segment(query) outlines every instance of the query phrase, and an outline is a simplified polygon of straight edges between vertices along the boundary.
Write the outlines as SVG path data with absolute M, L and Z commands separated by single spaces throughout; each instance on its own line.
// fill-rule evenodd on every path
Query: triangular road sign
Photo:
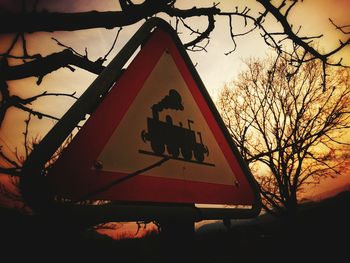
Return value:
M 55 194 L 75 200 L 88 199 L 105 199 L 117 201 L 174 203 L 193 203 L 251 205 L 259 199 L 255 182 L 232 141 L 215 107 L 188 56 L 176 34 L 170 26 L 161 26 L 142 38 L 142 48 L 97 107 L 66 149 L 49 171 L 47 177 L 51 187 Z

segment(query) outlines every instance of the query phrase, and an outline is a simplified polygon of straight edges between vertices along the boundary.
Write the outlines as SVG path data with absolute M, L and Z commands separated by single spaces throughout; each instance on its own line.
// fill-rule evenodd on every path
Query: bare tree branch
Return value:
M 198 37 L 191 41 L 185 44 L 184 45 L 185 48 L 187 48 L 196 44 L 200 42 L 204 39 L 208 39 L 209 37 L 209 35 L 215 27 L 215 23 L 214 16 L 210 15 L 212 16 L 208 16 L 208 25 L 207 29 L 198 36 Z
M 85 200 L 97 195 L 102 192 L 107 190 L 113 186 L 123 182 L 138 175 L 155 168 L 161 166 L 161 165 L 169 160 L 169 157 L 165 157 L 160 160 L 146 167 L 129 174 L 121 178 L 119 178 L 110 182 L 106 185 L 102 187 L 79 198 L 79 200 L 74 200 L 74 202 L 77 202 L 81 200 Z
M 35 59 L 30 62 L 27 62 L 21 65 L 13 66 L 1 67 L 1 74 L 4 80 L 12 80 L 21 79 L 33 76 L 38 76 L 36 77 L 42 78 L 46 75 L 56 70 L 69 65 L 73 65 L 86 70 L 92 73 L 96 74 L 100 74 L 105 67 L 98 61 L 93 62 L 83 57 L 76 55 L 71 51 L 67 49 L 60 52 L 54 53 L 45 57 Z
M 338 30 L 339 30 L 344 34 L 350 34 L 350 25 L 338 26 L 340 25 L 335 24 L 333 20 L 329 18 L 329 20 L 334 27 Z
M 60 93 L 49 93 L 45 91 L 41 94 L 27 98 L 22 98 L 18 96 L 14 95 L 10 96 L 8 94 L 4 93 L 0 106 L 0 127 L 1 125 L 4 117 L 6 113 L 9 108 L 14 107 L 30 113 L 30 117 L 32 114 L 36 116 L 40 119 L 43 117 L 45 117 L 56 120 L 60 119 L 54 116 L 37 111 L 26 106 L 24 105 L 30 104 L 39 98 L 44 97 L 54 96 L 67 97 L 78 99 L 77 98 L 74 91 L 72 94 Z
M 0 34 L 18 32 L 29 32 L 27 33 L 43 31 L 47 32 L 60 31 L 70 31 L 94 28 L 104 28 L 111 29 L 117 27 L 121 27 L 133 24 L 147 17 L 150 17 L 158 13 L 162 12 L 166 13 L 170 16 L 175 16 L 185 18 L 197 16 L 218 14 L 220 10 L 214 6 L 207 8 L 193 8 L 185 10 L 182 10 L 172 7 L 172 1 L 144 1 L 144 3 L 136 5 L 131 5 L 127 8 L 121 11 L 109 12 L 95 12 L 97 11 L 75 13 L 36 12 L 17 14 L 15 13 L 3 12 L 0 18 L 0 24 L 5 26 L 0 26 Z M 6 21 L 16 21 L 16 23 L 6 23 Z
M 260 191 L 264 198 L 265 206 L 274 209 L 293 212 L 298 202 L 298 195 L 305 185 L 319 183 L 321 178 L 338 174 L 339 161 L 332 152 L 338 147 L 337 135 L 349 127 L 349 109 L 350 93 L 348 89 L 350 78 L 350 73 L 348 69 L 344 68 L 329 70 L 327 80 L 323 78 L 322 74 L 323 69 L 318 65 L 323 63 L 315 60 L 301 64 L 296 74 L 286 76 L 293 66 L 285 58 L 286 54 L 282 54 L 278 60 L 271 59 L 263 60 L 251 59 L 247 64 L 249 68 L 241 73 L 231 89 L 226 87 L 220 97 L 219 106 L 222 110 L 222 116 L 245 160 L 252 165 L 265 164 L 269 170 L 269 174 L 265 175 L 255 174 L 260 186 Z M 328 147 L 321 152 L 316 150 L 322 144 Z M 328 89 L 323 90 L 323 81 L 327 81 Z

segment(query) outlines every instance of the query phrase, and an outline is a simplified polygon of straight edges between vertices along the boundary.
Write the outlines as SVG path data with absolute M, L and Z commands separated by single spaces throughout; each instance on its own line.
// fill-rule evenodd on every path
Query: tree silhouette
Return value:
M 259 181 L 260 191 L 264 200 L 264 208 L 271 213 L 294 215 L 296 211 L 300 195 L 307 185 L 319 183 L 322 178 L 339 174 L 339 170 L 342 158 L 341 146 L 346 144 L 339 139 L 349 126 L 350 94 L 349 86 L 350 82 L 350 71 L 344 68 L 328 69 L 327 90 L 323 89 L 322 67 L 318 67 L 320 63 L 314 60 L 300 66 L 297 74 L 289 75 L 295 69 L 283 58 L 272 59 L 271 57 L 264 60 L 254 59 L 247 60 L 247 69 L 240 74 L 237 80 L 226 86 L 222 91 L 218 103 L 225 122 L 244 159 L 255 169 L 255 178 Z M 263 173 L 264 168 L 267 172 Z
M 0 37 L 4 39 L 1 44 L 0 59 L 0 127 L 3 127 L 4 120 L 10 111 L 20 111 L 29 114 L 35 121 L 49 119 L 55 121 L 59 120 L 61 115 L 48 111 L 47 107 L 39 107 L 37 103 L 40 100 L 54 98 L 67 98 L 73 101 L 79 97 L 75 90 L 69 91 L 56 89 L 44 86 L 45 88 L 27 87 L 33 92 L 29 93 L 17 82 L 35 77 L 37 87 L 43 87 L 43 80 L 54 76 L 60 70 L 67 69 L 74 73 L 80 70 L 88 72 L 95 76 L 102 72 L 110 60 L 110 54 L 116 50 L 116 43 L 123 28 L 127 27 L 155 16 L 159 16 L 169 21 L 184 40 L 187 51 L 206 51 L 211 42 L 216 42 L 210 36 L 217 28 L 217 21 L 222 20 L 227 23 L 227 31 L 232 41 L 232 49 L 225 52 L 228 56 L 236 50 L 237 39 L 255 32 L 259 32 L 265 43 L 293 65 L 289 73 L 291 80 L 303 67 L 306 62 L 318 61 L 315 65 L 322 68 L 321 72 L 323 89 L 326 90 L 328 71 L 328 66 L 348 67 L 341 59 L 334 63 L 331 59 L 347 47 L 350 43 L 348 35 L 349 25 L 339 25 L 334 18 L 330 19 L 329 23 L 341 34 L 339 44 L 331 50 L 323 52 L 315 46 L 313 40 L 322 38 L 322 35 L 308 36 L 303 35 L 300 30 L 293 27 L 290 17 L 295 8 L 303 5 L 302 1 L 293 1 L 281 0 L 273 3 L 268 0 L 257 0 L 251 2 L 252 6 L 231 6 L 222 10 L 220 3 L 197 6 L 187 3 L 185 8 L 184 2 L 173 0 L 146 0 L 140 3 L 135 3 L 130 0 L 119 0 L 114 2 L 111 10 L 94 11 L 96 10 L 66 12 L 64 7 L 72 4 L 62 1 L 54 7 L 44 1 L 28 1 L 14 2 L 10 1 L 0 5 Z M 96 59 L 91 59 L 87 48 L 82 52 L 78 52 L 75 47 L 70 47 L 61 38 L 61 32 L 72 32 L 88 30 L 98 28 L 107 30 L 116 29 L 114 41 L 107 50 L 102 50 Z M 0 171 L 14 176 L 21 176 L 21 166 L 7 154 L 4 148 L 0 148 Z M 57 47 L 54 51 L 51 47 L 48 52 L 38 51 L 30 44 L 37 35 L 45 32 L 51 36 L 51 42 Z M 206 24 L 199 25 L 195 20 L 200 17 L 206 20 Z M 275 19 L 275 26 L 268 23 L 271 18 Z M 27 138 L 29 130 L 24 129 L 24 133 Z M 24 155 L 28 154 L 27 149 Z

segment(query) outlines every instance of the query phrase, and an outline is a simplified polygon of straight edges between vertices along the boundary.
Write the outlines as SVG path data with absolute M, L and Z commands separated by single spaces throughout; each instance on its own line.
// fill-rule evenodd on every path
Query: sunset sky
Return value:
M 215 101 L 221 89 L 228 83 L 235 79 L 240 71 L 245 68 L 244 60 L 250 57 L 264 57 L 272 52 L 265 44 L 258 31 L 237 39 L 237 49 L 229 55 L 224 54 L 233 48 L 229 33 L 228 20 L 225 16 L 216 19 L 216 28 L 211 34 L 211 40 L 206 52 L 188 52 L 211 97 Z M 330 50 L 339 44 L 339 39 L 345 39 L 334 27 L 327 18 L 331 18 L 338 25 L 350 25 L 350 0 L 304 0 L 302 4 L 297 5 L 291 16 L 295 28 L 302 27 L 300 32 L 306 35 L 313 35 L 324 34 L 318 45 L 325 51 Z M 71 32 L 36 33 L 26 34 L 27 48 L 30 55 L 39 53 L 44 56 L 63 49 L 52 37 L 67 46 L 71 47 L 80 54 L 84 54 L 86 49 L 91 60 L 95 60 L 107 53 L 111 46 L 119 29 L 91 29 Z M 21 80 L 8 82 L 12 93 L 25 97 L 33 96 L 45 91 L 75 93 L 77 97 L 84 91 L 97 76 L 80 69 L 73 72 L 65 68 L 45 76 L 40 86 L 35 85 L 37 78 L 29 78 Z M 29 115 L 16 109 L 10 109 L 0 129 L 0 144 L 5 152 L 14 159 L 16 150 L 23 155 L 23 141 L 24 121 Z M 45 8 L 51 11 L 62 12 L 81 12 L 94 10 L 103 11 L 119 10 L 118 1 L 90 1 L 80 0 L 78 1 L 39 1 L 38 9 Z M 344 165 L 344 173 L 337 179 L 326 180 L 317 187 L 306 193 L 307 198 L 319 199 L 324 194 L 331 194 L 337 189 L 350 189 L 350 179 Z M 60 118 L 76 100 L 70 98 L 53 98 L 38 99 L 32 106 Z M 30 137 L 43 137 L 55 123 L 53 120 L 32 118 L 29 129 Z M 121 31 L 115 47 L 108 57 L 108 63 L 142 24 L 142 21 Z M 235 1 L 222 0 L 218 7 L 224 10 L 233 10 L 236 5 L 244 7 L 246 5 L 252 7 L 251 15 L 259 12 L 259 5 L 252 0 L 246 1 L 241 0 Z M 186 8 L 195 5 L 211 6 L 214 1 L 191 1 L 183 0 L 178 2 L 178 7 Z M 0 35 L 0 53 L 5 53 L 13 39 L 13 35 Z M 0 7 L 15 9 L 20 1 L 9 1 L 0 2 Z M 199 17 L 192 20 L 192 24 L 202 28 L 206 26 L 206 18 Z M 350 65 L 350 46 L 340 54 L 344 62 Z M 22 55 L 20 42 L 16 47 L 16 51 L 12 55 Z M 185 33 L 178 35 L 184 43 L 194 36 L 185 37 Z M 243 21 L 236 21 L 239 33 L 242 29 Z M 275 21 L 270 18 L 267 22 L 274 26 Z M 9 63 L 17 63 L 13 60 Z M 350 138 L 346 138 L 349 142 Z

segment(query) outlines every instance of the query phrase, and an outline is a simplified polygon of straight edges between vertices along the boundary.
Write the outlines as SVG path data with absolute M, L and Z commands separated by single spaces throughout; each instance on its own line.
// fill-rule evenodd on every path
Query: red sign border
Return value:
M 24 174 L 30 171 L 36 171 L 44 166 L 43 165 L 57 148 L 57 147 L 63 140 L 73 129 L 78 122 L 91 108 L 95 106 L 93 100 L 98 98 L 109 89 L 108 82 L 111 82 L 111 77 L 107 77 L 107 72 L 112 73 L 115 79 L 120 72 L 112 72 L 113 68 L 121 70 L 121 65 L 126 62 L 132 51 L 136 49 L 144 40 L 148 38 L 151 31 L 155 28 L 160 28 L 169 34 L 175 44 L 175 46 L 179 53 L 177 56 L 181 57 L 187 66 L 188 70 L 187 74 L 190 74 L 200 90 L 196 91 L 202 94 L 208 107 L 222 132 L 235 156 L 253 192 L 254 197 L 250 199 L 252 207 L 251 213 L 246 213 L 246 217 L 250 217 L 255 215 L 261 210 L 261 201 L 257 185 L 248 168 L 240 156 L 238 151 L 228 133 L 220 116 L 206 91 L 200 78 L 186 52 L 177 36 L 175 31 L 165 21 L 158 19 L 151 19 L 147 22 L 142 27 L 128 43 L 100 76 L 95 81 L 71 109 L 67 113 L 61 120 L 47 135 L 39 146 L 35 150 L 28 159 L 23 170 Z M 101 83 L 105 86 L 101 88 L 96 88 Z M 140 185 L 149 185 L 149 182 L 144 182 Z M 51 139 L 47 145 L 43 143 Z M 114 62 L 119 58 L 121 62 Z M 88 185 L 92 182 L 86 182 L 85 185 Z M 245 204 L 245 202 L 240 203 L 238 199 L 238 204 Z M 211 203 L 209 199 L 208 202 L 204 201 L 204 203 Z M 82 185 L 74 185 L 78 188 Z M 211 196 L 207 192 L 205 196 Z M 87 101 L 89 105 L 84 105 Z M 152 185 L 157 185 L 154 181 Z M 57 139 L 54 141 L 54 135 Z M 152 178 L 143 178 L 149 180 Z M 215 190 L 211 193 L 215 194 Z
M 109 172 L 91 169 L 100 153 L 114 131 L 122 120 L 127 111 L 161 56 L 165 52 L 172 56 L 192 95 L 199 107 L 228 162 L 240 183 L 240 187 L 225 185 L 146 176 L 142 174 L 121 183 L 115 185 L 104 191 L 93 196 L 93 199 L 102 199 L 124 201 L 130 201 L 192 203 L 247 205 L 253 204 L 254 194 L 242 170 L 224 136 L 205 99 L 180 53 L 170 34 L 162 28 L 156 28 L 140 51 L 105 98 L 84 125 L 60 158 L 49 172 L 48 179 L 55 192 L 69 198 L 78 199 L 91 193 L 115 180 L 122 178 L 129 174 L 123 173 Z M 79 152 L 85 153 L 82 157 Z

